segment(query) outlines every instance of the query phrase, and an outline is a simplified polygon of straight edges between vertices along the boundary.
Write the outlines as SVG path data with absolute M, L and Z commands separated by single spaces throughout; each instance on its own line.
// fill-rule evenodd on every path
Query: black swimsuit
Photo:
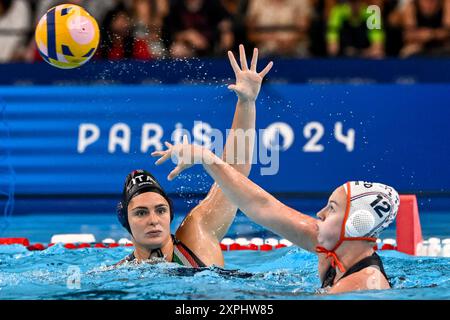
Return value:
M 373 255 L 367 257 L 361 260 L 346 271 L 345 273 L 338 281 L 352 274 L 360 271 L 368 267 L 377 267 L 386 279 L 391 287 L 391 285 L 386 274 L 381 260 L 379 256 L 374 252 Z M 322 288 L 331 287 L 333 286 L 336 275 L 336 271 L 334 267 L 330 267 L 326 272 L 324 280 L 322 284 Z

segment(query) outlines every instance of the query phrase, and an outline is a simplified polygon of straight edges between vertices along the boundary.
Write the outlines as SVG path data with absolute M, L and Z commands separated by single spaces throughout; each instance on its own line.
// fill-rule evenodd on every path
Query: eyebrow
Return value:
M 134 208 L 130 211 L 141 210 L 144 209 L 142 210 L 147 210 L 147 207 L 137 207 L 135 208 Z
M 156 209 L 164 207 L 168 207 L 168 205 L 164 204 L 157 204 L 159 205 L 155 205 L 154 208 Z M 146 207 L 141 206 L 139 207 L 134 208 L 130 211 L 134 211 L 139 209 L 148 210 L 148 208 Z

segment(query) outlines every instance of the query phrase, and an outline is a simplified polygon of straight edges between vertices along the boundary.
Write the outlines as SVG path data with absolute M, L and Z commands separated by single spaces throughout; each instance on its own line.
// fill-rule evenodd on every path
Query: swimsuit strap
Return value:
M 378 268 L 388 282 L 391 288 L 391 285 L 387 276 L 384 269 L 381 259 L 375 251 L 372 255 L 364 258 L 355 264 L 345 272 L 345 273 L 338 281 L 350 275 L 358 272 L 368 267 L 374 266 Z M 324 280 L 322 284 L 322 288 L 333 286 L 335 277 L 336 277 L 336 272 L 335 268 L 331 267 L 327 271 Z
M 174 247 L 173 257 L 172 262 L 178 263 L 185 266 L 189 266 L 195 268 L 199 268 L 206 267 L 206 264 L 205 264 L 185 245 L 173 235 L 172 236 Z

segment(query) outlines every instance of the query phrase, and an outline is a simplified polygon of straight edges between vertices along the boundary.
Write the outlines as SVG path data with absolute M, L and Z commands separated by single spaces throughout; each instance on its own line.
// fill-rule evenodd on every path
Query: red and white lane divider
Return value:
M 30 244 L 28 238 L 0 238 L 0 245 L 22 245 L 31 251 L 39 251 L 44 250 L 60 242 L 65 248 L 70 249 L 95 248 L 106 248 L 129 247 L 134 245 L 128 238 L 122 238 L 117 241 L 111 238 L 104 239 L 100 242 L 97 242 L 95 236 L 91 234 L 63 234 L 59 235 L 54 235 L 48 245 L 41 243 Z M 229 238 L 224 238 L 220 244 L 223 251 L 251 250 L 256 251 L 268 251 L 292 246 L 293 244 L 288 240 L 284 239 L 266 238 L 255 238 L 249 239 L 240 237 L 235 239 Z M 450 257 L 450 238 L 445 239 L 441 239 L 433 237 L 419 243 L 417 247 L 417 256 L 443 257 Z M 386 239 L 378 239 L 375 249 L 380 250 L 397 250 L 397 240 L 388 238 Z
M 221 242 L 221 247 L 223 251 L 247 250 L 264 251 L 268 251 L 292 246 L 291 242 L 285 239 L 278 240 L 274 238 L 269 238 L 265 239 L 259 238 L 253 238 L 249 240 L 245 238 L 240 238 L 234 239 L 228 238 L 224 238 Z
M 90 234 L 62 234 L 52 236 L 50 243 L 46 245 L 47 244 L 39 243 L 31 244 L 27 238 L 0 238 L 0 245 L 21 245 L 25 246 L 28 250 L 33 251 L 39 251 L 44 250 L 58 243 L 62 243 L 65 248 L 70 249 L 95 248 L 115 248 L 121 246 L 134 246 L 129 239 L 120 239 L 118 243 L 112 239 L 105 239 L 101 242 L 97 243 L 94 235 Z
M 416 256 L 431 257 L 450 257 L 450 238 L 440 239 L 436 237 L 432 237 L 427 240 L 424 240 L 418 243 L 416 247 Z M 397 241 L 394 239 L 387 238 L 387 239 L 377 241 L 377 248 L 381 250 L 398 250 Z

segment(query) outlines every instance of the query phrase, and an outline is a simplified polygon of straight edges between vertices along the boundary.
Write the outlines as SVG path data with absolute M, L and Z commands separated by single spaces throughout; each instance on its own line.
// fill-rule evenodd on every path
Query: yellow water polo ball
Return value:
M 100 38 L 100 31 L 96 20 L 85 10 L 79 6 L 71 4 L 63 4 L 49 9 L 45 15 L 40 20 L 36 28 L 35 39 L 39 52 L 43 59 L 51 65 L 63 69 L 71 69 L 79 67 L 89 61 L 95 53 L 98 47 Z

